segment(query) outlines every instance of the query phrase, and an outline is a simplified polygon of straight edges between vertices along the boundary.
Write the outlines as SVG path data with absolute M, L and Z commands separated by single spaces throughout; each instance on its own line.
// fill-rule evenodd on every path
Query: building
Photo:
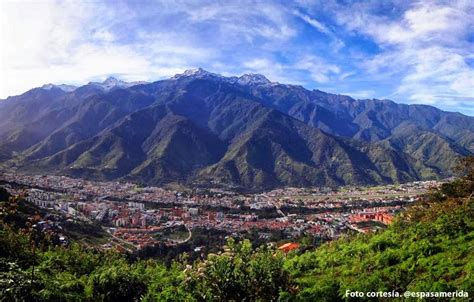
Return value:
M 285 253 L 287 253 L 294 250 L 298 249 L 300 246 L 300 244 L 291 242 L 289 243 L 284 244 L 279 247 L 278 246 L 278 250 L 283 251 Z

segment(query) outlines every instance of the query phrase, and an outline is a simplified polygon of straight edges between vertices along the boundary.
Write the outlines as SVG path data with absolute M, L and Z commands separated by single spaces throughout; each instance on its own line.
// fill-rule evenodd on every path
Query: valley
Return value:
M 294 188 L 290 187 L 254 194 L 245 194 L 217 189 L 190 189 L 179 191 L 150 186 L 142 186 L 127 182 L 98 182 L 59 176 L 40 175 L 36 176 L 2 173 L 0 177 L 0 183 L 8 189 L 11 194 L 24 196 L 27 201 L 47 211 L 59 214 L 54 222 L 46 217 L 37 223 L 64 228 L 74 225 L 87 225 L 102 229 L 98 238 L 86 240 L 86 245 L 102 249 L 117 249 L 130 253 L 152 254 L 157 249 L 164 249 L 188 252 L 196 258 L 223 247 L 226 238 L 246 238 L 258 243 L 299 241 L 306 237 L 314 243 L 337 239 L 342 235 L 356 232 L 371 233 L 392 223 L 393 217 L 426 193 L 439 187 L 442 182 L 430 181 L 372 187 L 342 187 L 336 190 L 325 187 Z M 204 244 L 200 239 L 203 232 L 212 237 L 211 244 Z M 61 233 L 64 242 L 70 242 L 70 238 Z

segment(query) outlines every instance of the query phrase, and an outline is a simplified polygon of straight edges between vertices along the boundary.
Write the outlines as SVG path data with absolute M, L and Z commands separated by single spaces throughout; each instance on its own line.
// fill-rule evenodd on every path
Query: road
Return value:
M 102 227 L 111 237 L 120 242 L 124 244 L 125 244 L 125 246 L 119 243 L 115 242 L 112 242 L 115 244 L 119 246 L 127 251 L 131 253 L 134 251 L 126 246 L 127 245 L 131 245 L 135 247 L 137 249 L 139 249 L 139 247 L 118 237 L 112 234 L 106 227 Z
M 192 238 L 192 234 L 191 230 L 187 227 L 186 228 L 188 232 L 188 237 L 183 240 L 171 240 L 175 243 L 178 244 L 182 244 L 187 242 Z

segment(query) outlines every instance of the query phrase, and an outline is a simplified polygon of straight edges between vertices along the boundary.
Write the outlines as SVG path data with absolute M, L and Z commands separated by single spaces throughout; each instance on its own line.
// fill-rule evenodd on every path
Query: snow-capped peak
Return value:
M 127 82 L 117 79 L 114 77 L 108 77 L 105 81 L 101 82 L 90 82 L 89 85 L 92 85 L 97 86 L 107 91 L 117 87 L 122 88 L 126 88 L 137 85 L 141 84 L 145 84 L 148 83 L 143 81 L 131 82 Z
M 211 74 L 205 70 L 201 68 L 195 68 L 193 69 L 189 69 L 185 70 L 183 74 L 181 75 L 188 76 L 204 75 Z
M 126 82 L 119 80 L 114 77 L 109 77 L 101 84 L 110 85 L 117 85 L 121 84 L 126 83 Z
M 171 78 L 174 79 L 179 79 L 185 77 L 192 77 L 201 78 L 216 77 L 221 78 L 223 77 L 219 75 L 214 73 L 209 72 L 201 68 L 197 68 L 193 69 L 188 69 L 184 71 L 184 72 L 180 74 L 177 74 Z
M 57 85 L 50 83 L 48 84 L 44 84 L 41 88 L 45 90 L 50 90 L 54 88 L 57 88 L 62 90 L 65 92 L 69 92 L 73 91 L 78 87 L 71 85 L 61 84 Z
M 259 74 L 244 74 L 238 78 L 237 83 L 241 85 L 263 85 L 272 83 L 263 75 Z
M 231 76 L 233 77 L 227 77 L 214 73 L 209 72 L 201 68 L 197 68 L 195 69 L 188 69 L 180 74 L 176 74 L 174 77 L 170 78 L 175 80 L 189 77 L 195 78 L 206 79 L 216 79 L 233 84 L 246 85 L 264 85 L 273 83 L 264 76 L 260 74 L 245 74 L 239 77 Z

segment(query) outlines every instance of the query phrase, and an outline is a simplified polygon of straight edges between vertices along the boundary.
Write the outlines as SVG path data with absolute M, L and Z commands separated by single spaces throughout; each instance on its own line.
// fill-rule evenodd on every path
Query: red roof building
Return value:
M 281 245 L 278 249 L 286 253 L 287 253 L 294 250 L 299 248 L 301 244 L 295 243 L 289 242 L 291 243 L 288 243 Z

